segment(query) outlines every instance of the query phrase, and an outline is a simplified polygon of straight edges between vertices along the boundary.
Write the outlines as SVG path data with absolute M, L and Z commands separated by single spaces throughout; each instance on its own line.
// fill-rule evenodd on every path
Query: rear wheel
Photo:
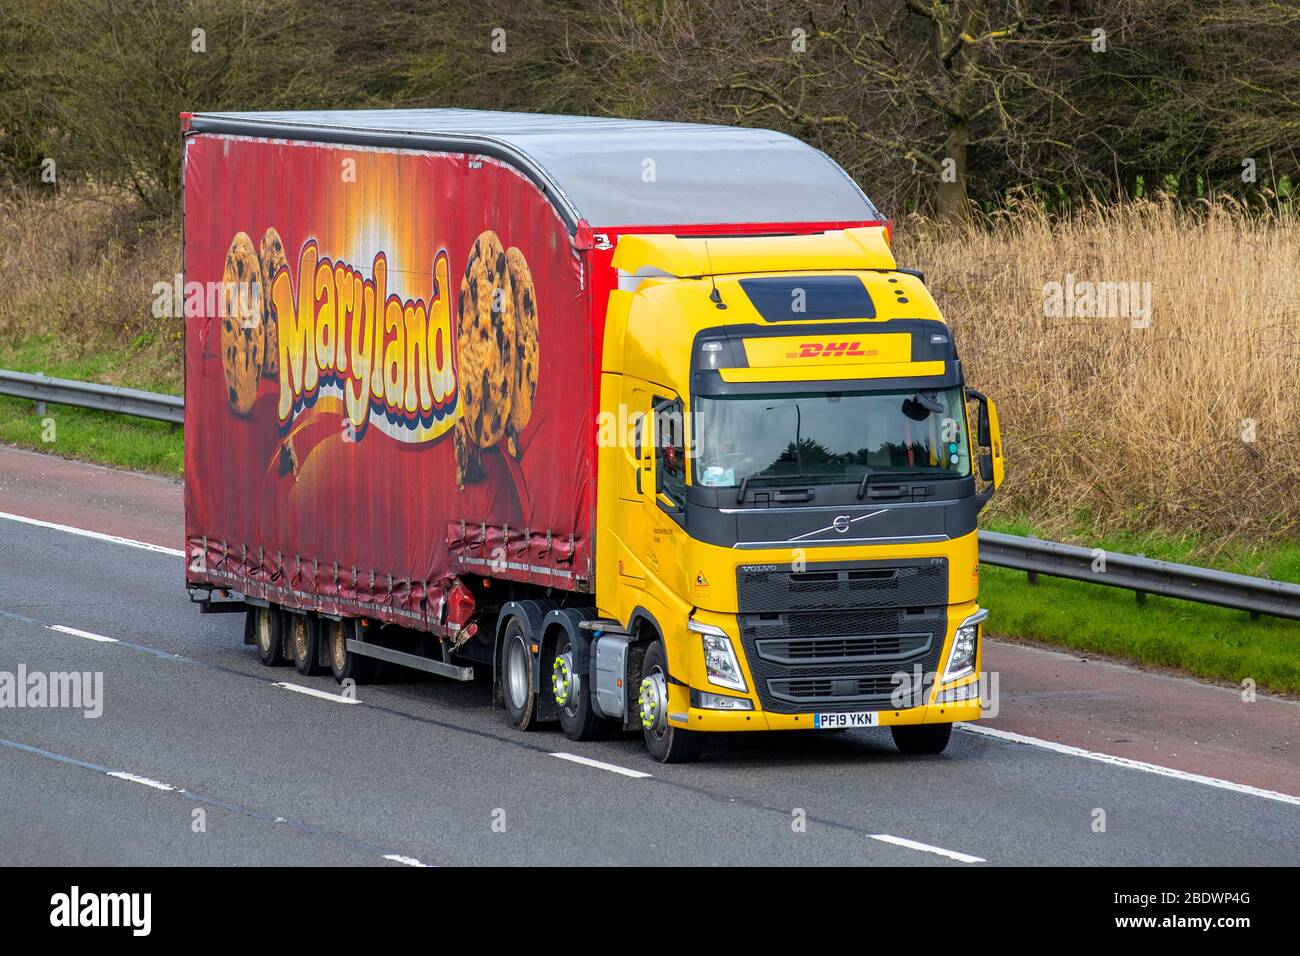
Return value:
M 895 743 L 899 750 L 906 754 L 932 755 L 941 753 L 948 746 L 952 731 L 952 723 L 934 724 L 892 725 L 890 729 Z
M 373 659 L 352 652 L 347 649 L 347 641 L 355 635 L 355 622 L 351 620 L 339 621 L 327 620 L 324 624 L 324 647 L 332 674 L 339 684 L 351 678 L 356 684 L 367 683 L 371 678 L 373 670 Z
M 596 714 L 592 703 L 588 675 L 575 667 L 573 649 L 570 637 L 563 632 L 558 639 L 557 650 L 552 667 L 551 680 L 563 732 L 571 740 L 580 741 L 602 739 L 610 735 L 614 726 L 613 722 Z
M 695 761 L 700 755 L 704 740 L 704 733 L 684 730 L 668 723 L 668 675 L 666 655 L 662 640 L 656 639 L 646 652 L 643 662 L 638 698 L 644 739 L 647 749 L 656 760 L 662 763 L 685 763 Z
M 503 636 L 499 670 L 505 708 L 509 721 L 520 730 L 530 730 L 536 726 L 536 689 L 534 685 L 530 634 L 518 616 L 511 616 L 507 624 Z
M 285 663 L 282 638 L 282 616 L 278 609 L 267 607 L 251 607 L 248 612 L 250 617 L 254 640 L 258 650 L 259 659 L 263 665 L 273 666 Z
M 285 629 L 289 645 L 288 649 L 296 669 L 301 675 L 308 676 L 319 672 L 319 663 L 318 656 L 319 648 L 317 620 L 302 613 L 288 613 Z

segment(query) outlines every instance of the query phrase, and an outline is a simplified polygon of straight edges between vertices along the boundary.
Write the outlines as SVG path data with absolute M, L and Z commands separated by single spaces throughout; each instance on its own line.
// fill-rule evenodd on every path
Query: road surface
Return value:
M 1015 865 L 1294 864 L 1300 857 L 1300 777 L 1294 744 L 1300 705 L 1263 696 L 1247 705 L 1234 690 L 994 641 L 985 655 L 999 674 L 1002 707 L 996 719 L 956 732 L 948 752 L 935 758 L 902 757 L 885 731 L 727 736 L 711 741 L 700 764 L 655 765 L 636 738 L 573 744 L 556 731 L 518 732 L 492 709 L 488 687 L 414 675 L 359 688 L 357 703 L 340 697 L 332 677 L 301 678 L 291 667 L 265 668 L 242 639 L 241 615 L 199 615 L 183 586 L 179 484 L 0 448 L 0 672 L 102 674 L 102 715 L 71 708 L 0 707 L 0 864 L 434 865 L 573 864 Z

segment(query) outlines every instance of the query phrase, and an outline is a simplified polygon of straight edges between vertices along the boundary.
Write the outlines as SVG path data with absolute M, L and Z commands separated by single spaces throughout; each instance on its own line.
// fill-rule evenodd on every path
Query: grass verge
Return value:
M 183 432 L 178 426 L 116 414 L 48 403 L 45 416 L 37 416 L 35 402 L 0 395 L 0 442 L 65 457 L 82 459 L 116 467 L 181 477 L 183 466 Z M 41 371 L 51 377 L 100 382 L 178 395 L 174 358 L 169 360 L 150 338 L 141 337 L 116 347 L 101 347 L 82 355 L 71 354 L 66 344 L 49 334 L 0 345 L 0 367 L 27 372 Z
M 982 565 L 980 603 L 990 609 L 990 634 L 1098 654 L 1149 667 L 1174 669 L 1205 679 L 1235 684 L 1252 679 L 1258 689 L 1300 695 L 1300 622 L 1265 617 L 1253 622 L 1248 613 L 1149 595 L 1141 606 L 1131 591 L 1045 576 L 1032 586 L 1023 572 Z M 1206 540 L 1193 535 L 1111 534 L 1094 537 L 1078 529 L 1067 538 L 1078 544 L 1293 582 L 1300 581 L 1300 544 L 1255 545 Z M 1035 529 L 1022 523 L 996 522 L 989 529 L 1016 534 L 1035 534 Z

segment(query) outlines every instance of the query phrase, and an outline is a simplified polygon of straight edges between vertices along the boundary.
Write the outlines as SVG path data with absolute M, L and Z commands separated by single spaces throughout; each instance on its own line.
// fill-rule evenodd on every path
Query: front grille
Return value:
M 846 710 L 892 706 L 892 697 L 903 673 L 910 682 L 937 669 L 946 629 L 947 565 L 944 559 L 810 565 L 800 573 L 768 567 L 737 570 L 741 639 L 763 708 L 778 713 Z
M 811 661 L 834 661 L 851 662 L 908 657 L 929 647 L 931 634 L 920 633 L 858 638 L 835 638 L 792 640 L 756 641 L 760 658 L 778 663 L 794 664 Z
M 800 572 L 771 566 L 741 567 L 737 573 L 738 596 L 741 609 L 747 612 L 821 609 L 915 607 L 947 605 L 947 563 L 943 558 L 887 562 L 864 562 L 856 564 L 810 565 Z
M 825 678 L 799 678 L 777 679 L 769 681 L 769 692 L 777 699 L 803 705 L 827 703 L 842 704 L 853 701 L 871 703 L 883 698 L 891 698 L 895 685 L 892 675 L 837 679 Z

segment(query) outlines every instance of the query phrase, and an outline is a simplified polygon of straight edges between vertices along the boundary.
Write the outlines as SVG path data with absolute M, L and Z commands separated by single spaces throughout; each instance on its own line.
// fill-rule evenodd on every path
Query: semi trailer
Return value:
M 1002 480 L 1003 460 L 995 402 L 966 384 L 954 341 L 921 275 L 894 262 L 890 224 L 832 159 L 796 139 L 763 129 L 430 108 L 426 110 L 183 114 L 186 585 L 203 612 L 243 612 L 244 637 L 267 666 L 290 662 L 304 675 L 327 670 L 350 688 L 399 665 L 458 680 L 484 679 L 508 721 L 522 730 L 553 722 L 574 741 L 638 730 L 657 761 L 693 760 L 710 733 L 888 727 L 904 753 L 941 752 L 955 722 L 979 718 L 982 622 L 978 596 L 977 515 Z

